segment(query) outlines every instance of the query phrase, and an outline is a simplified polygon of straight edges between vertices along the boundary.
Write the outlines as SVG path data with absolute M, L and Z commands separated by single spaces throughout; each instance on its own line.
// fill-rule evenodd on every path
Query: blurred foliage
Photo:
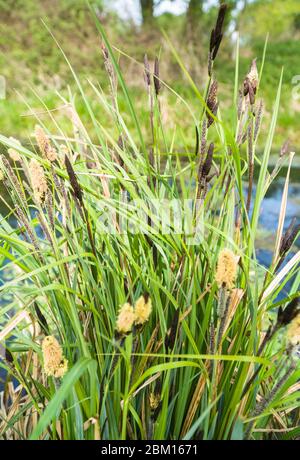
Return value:
M 101 41 L 85 0 L 25 0 L 0 0 L 0 62 L 1 74 L 7 79 L 7 99 L 0 102 L 0 115 L 2 120 L 2 133 L 27 137 L 35 121 L 16 90 L 26 99 L 30 108 L 41 110 L 41 103 L 33 93 L 32 88 L 50 109 L 55 109 L 61 102 L 56 92 L 68 98 L 68 84 L 74 89 L 74 83 L 67 64 L 42 20 L 47 24 L 83 82 L 89 79 L 105 88 L 108 82 L 100 46 Z M 282 65 L 285 69 L 283 91 L 282 112 L 279 116 L 281 129 L 277 138 L 278 145 L 289 137 L 295 145 L 299 143 L 296 134 L 296 122 L 299 104 L 291 98 L 292 91 L 291 78 L 299 72 L 299 0 L 245 2 L 237 18 L 234 8 L 238 2 L 229 0 L 231 14 L 227 19 L 227 33 L 215 66 L 220 84 L 225 90 L 221 92 L 226 95 L 226 87 L 232 84 L 234 76 L 234 52 L 230 34 L 234 29 L 232 18 L 236 20 L 240 30 L 241 43 L 240 54 L 240 85 L 252 59 L 256 56 L 260 67 L 266 33 L 270 32 L 262 89 L 266 100 L 266 121 L 270 117 L 274 96 L 274 88 L 278 83 Z M 97 8 L 97 14 L 105 28 L 111 41 L 115 46 L 136 60 L 139 64 L 117 53 L 122 68 L 132 91 L 144 96 L 142 61 L 146 51 L 151 62 L 157 54 L 161 56 L 161 77 L 193 105 L 195 101 L 178 65 L 174 60 L 161 36 L 160 29 L 164 29 L 177 49 L 196 83 L 202 90 L 206 74 L 207 54 L 210 32 L 216 16 L 216 7 L 206 8 L 196 16 L 199 23 L 193 33 L 189 34 L 189 16 L 184 14 L 177 16 L 167 13 L 157 17 L 151 27 L 142 28 L 130 21 L 121 21 L 115 13 L 106 11 L 103 0 L 93 0 Z M 176 98 L 164 91 L 167 117 L 176 120 Z M 89 120 L 84 108 L 79 105 L 77 110 L 88 124 Z M 233 113 L 232 101 L 223 99 L 228 108 L 228 118 Z M 148 116 L 141 101 L 140 117 Z M 182 119 L 182 129 L 189 132 L 189 128 Z
M 267 30 L 270 33 L 271 39 L 275 41 L 281 41 L 285 37 L 291 38 L 297 29 L 297 17 L 299 17 L 299 9 L 300 5 L 299 0 L 256 0 L 255 2 L 249 3 L 243 14 L 241 24 L 243 32 L 249 36 L 249 41 L 253 38 L 257 38 L 264 39 Z

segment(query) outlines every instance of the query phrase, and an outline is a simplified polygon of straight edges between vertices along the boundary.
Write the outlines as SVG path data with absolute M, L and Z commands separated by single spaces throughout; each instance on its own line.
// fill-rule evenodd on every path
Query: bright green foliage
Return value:
M 291 37 L 297 30 L 297 23 L 296 19 L 299 12 L 299 4 L 298 0 L 256 0 L 253 2 L 249 3 L 242 16 L 240 24 L 246 34 L 249 33 L 249 39 L 258 38 L 263 39 L 267 29 L 270 33 L 271 39 L 278 41 L 284 37 Z
M 69 125 L 56 91 L 67 98 L 69 85 L 74 95 L 77 91 L 70 76 L 69 70 L 44 23 L 45 22 L 65 52 L 81 80 L 86 93 L 92 98 L 92 93 L 85 80 L 90 79 L 96 84 L 105 80 L 105 71 L 101 57 L 100 41 L 85 0 L 46 1 L 46 0 L 19 2 L 3 0 L 0 4 L 0 74 L 6 78 L 8 96 L 0 102 L 1 132 L 6 135 L 28 139 L 36 121 L 27 104 L 34 110 L 39 106 L 38 95 L 59 117 L 60 126 L 68 131 Z M 273 149 L 277 151 L 288 137 L 294 145 L 298 145 L 296 122 L 300 106 L 292 98 L 291 77 L 299 74 L 298 61 L 299 37 L 291 22 L 298 19 L 292 7 L 294 1 L 276 2 L 275 8 L 268 2 L 255 3 L 255 8 L 251 1 L 237 18 L 242 35 L 240 66 L 240 82 L 248 70 L 250 59 L 261 56 L 266 34 L 271 33 L 263 84 L 266 111 L 265 120 L 269 123 L 273 100 L 273 86 L 277 84 L 282 65 L 285 69 L 282 92 L 282 109 L 279 115 L 280 124 Z M 189 34 L 190 28 L 186 14 L 178 16 L 167 13 L 155 18 L 155 26 L 149 31 L 121 20 L 113 13 L 108 14 L 104 7 L 110 3 L 93 0 L 114 46 L 141 62 L 146 51 L 151 61 L 157 53 L 162 55 L 161 72 L 167 82 L 183 96 L 188 103 L 193 103 L 193 93 L 182 79 L 176 62 L 166 47 L 159 30 L 166 30 L 176 48 L 180 50 L 189 71 L 202 91 L 205 84 L 205 70 L 209 37 L 216 13 L 215 7 L 203 12 L 193 33 Z M 228 107 L 223 116 L 230 121 L 233 115 L 230 94 L 230 88 L 234 79 L 235 67 L 230 33 L 227 33 L 217 65 L 219 83 L 222 87 L 222 98 Z M 119 64 L 128 81 L 128 85 L 139 106 L 139 115 L 146 127 L 147 121 L 142 75 L 133 63 L 121 57 Z M 168 103 L 168 121 L 178 123 L 176 99 L 165 93 Z M 78 98 L 77 109 L 89 131 L 93 128 L 82 101 Z M 122 116 L 126 118 L 126 103 L 120 93 L 119 108 Z M 190 133 L 190 128 L 185 117 L 181 118 L 182 131 Z M 261 20 L 260 9 L 266 11 L 267 20 Z M 108 130 L 112 128 L 107 117 L 103 123 Z M 279 23 L 281 32 L 272 33 Z M 92 100 L 93 110 L 97 112 L 96 102 Z M 281 20 L 287 16 L 288 20 L 281 24 Z M 226 24 L 231 21 L 227 15 Z M 230 7 L 236 5 L 232 0 Z M 279 19 L 273 21 L 278 13 Z M 285 11 L 281 16 L 282 7 Z M 262 151 L 263 145 L 258 146 Z

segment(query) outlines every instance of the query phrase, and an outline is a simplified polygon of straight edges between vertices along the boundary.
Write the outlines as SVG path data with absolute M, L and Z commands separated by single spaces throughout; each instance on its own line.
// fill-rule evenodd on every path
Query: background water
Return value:
M 286 170 L 283 169 L 280 174 L 270 187 L 262 204 L 259 222 L 261 235 L 258 240 L 258 247 L 259 249 L 257 255 L 260 263 L 268 267 L 271 261 L 274 244 L 275 236 L 277 228 L 280 211 L 282 195 L 285 181 Z M 294 167 L 291 172 L 286 213 L 284 225 L 284 230 L 286 230 L 293 218 L 296 217 L 298 225 L 300 222 L 300 167 Z M 298 238 L 295 243 L 295 249 L 300 248 L 300 238 Z

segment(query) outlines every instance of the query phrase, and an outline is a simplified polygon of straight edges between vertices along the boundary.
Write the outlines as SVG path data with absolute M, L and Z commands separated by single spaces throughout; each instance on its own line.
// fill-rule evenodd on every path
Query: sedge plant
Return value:
M 280 104 L 281 78 L 274 99 L 271 121 L 264 135 L 264 148 L 261 154 L 258 148 L 264 111 L 260 83 L 263 78 L 264 55 L 260 66 L 253 60 L 248 74 L 240 78 L 237 46 L 235 81 L 232 88 L 232 103 L 236 109 L 234 119 L 228 121 L 219 102 L 216 62 L 222 39 L 226 6 L 222 5 L 211 35 L 206 88 L 199 88 L 187 71 L 183 60 L 165 36 L 166 52 L 173 53 L 195 95 L 193 107 L 171 88 L 160 72 L 160 59 L 135 64 L 144 78 L 148 120 L 142 124 L 121 70 L 119 58 L 130 60 L 124 52 L 114 49 L 96 17 L 96 23 L 102 38 L 102 54 L 110 87 L 110 93 L 105 95 L 100 83 L 87 82 L 94 94 L 91 99 L 66 56 L 70 72 L 90 120 L 88 129 L 82 122 L 72 93 L 67 99 L 60 96 L 70 118 L 71 130 L 65 133 L 56 121 L 55 113 L 43 105 L 47 120 L 37 115 L 37 126 L 28 147 L 13 138 L 0 137 L 8 152 L 1 157 L 2 200 L 8 210 L 0 222 L 1 272 L 10 271 L 12 276 L 1 284 L 0 341 L 4 351 L 1 366 L 6 372 L 0 400 L 0 439 L 128 439 L 204 439 L 295 439 L 300 436 L 298 343 L 300 338 L 299 295 L 299 252 L 285 262 L 299 231 L 295 223 L 283 233 L 292 154 L 286 148 L 279 153 L 274 171 L 270 170 L 269 163 Z M 288 163 L 288 169 L 274 242 L 273 260 L 268 268 L 261 266 L 256 256 L 259 221 L 263 200 L 282 165 Z M 188 117 L 195 136 L 187 139 L 179 127 L 165 121 L 162 92 L 176 98 L 183 117 Z M 111 119 L 111 127 L 100 123 L 103 111 Z M 254 170 L 258 172 L 258 181 L 254 183 Z

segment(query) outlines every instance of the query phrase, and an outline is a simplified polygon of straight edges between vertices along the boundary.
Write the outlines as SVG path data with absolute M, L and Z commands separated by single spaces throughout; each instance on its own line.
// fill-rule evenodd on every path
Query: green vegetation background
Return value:
M 107 90 L 107 75 L 104 68 L 101 50 L 101 43 L 85 0 L 37 0 L 0 0 L 0 74 L 5 77 L 7 86 L 6 100 L 0 100 L 1 134 L 29 139 L 35 122 L 34 112 L 40 113 L 45 109 L 41 100 L 59 116 L 61 125 L 68 131 L 68 113 L 60 96 L 68 98 L 68 88 L 74 89 L 71 73 L 62 55 L 42 20 L 43 19 L 58 41 L 88 90 L 89 80 Z M 241 83 L 253 57 L 257 57 L 259 67 L 266 36 L 270 32 L 262 87 L 266 100 L 264 124 L 271 118 L 274 96 L 282 65 L 285 69 L 282 99 L 276 141 L 278 148 L 288 137 L 295 148 L 299 145 L 298 129 L 299 125 L 300 100 L 292 98 L 292 78 L 300 73 L 299 53 L 300 49 L 300 18 L 298 0 L 255 1 L 246 5 L 236 20 L 241 39 L 240 56 L 240 77 Z M 196 103 L 188 85 L 173 58 L 160 32 L 161 27 L 166 31 L 198 84 L 202 89 L 205 76 L 207 40 L 215 15 L 214 8 L 200 17 L 193 38 L 188 32 L 188 21 L 186 15 L 177 16 L 165 14 L 155 19 L 151 26 L 141 27 L 130 22 L 121 21 L 117 15 L 107 11 L 103 1 L 94 1 L 112 44 L 142 64 L 145 51 L 152 60 L 158 53 L 161 58 L 161 78 L 171 85 L 194 109 Z M 227 115 L 231 117 L 233 101 L 229 97 L 234 77 L 234 51 L 229 33 L 224 41 L 217 65 L 217 76 L 225 97 L 222 103 Z M 119 54 L 121 66 L 125 73 L 131 92 L 138 96 L 140 117 L 145 119 L 145 131 L 148 123 L 147 95 L 143 86 L 143 66 Z M 184 115 L 176 97 L 165 89 L 163 95 L 165 122 L 177 124 L 185 139 L 191 134 L 191 148 L 193 140 L 193 127 L 187 125 L 189 118 Z M 89 124 L 88 117 L 79 98 L 77 102 L 78 110 L 84 121 Z M 105 115 L 100 107 L 94 107 L 103 123 Z M 107 119 L 108 130 L 114 128 Z M 49 116 L 45 114 L 45 123 L 49 123 Z M 122 110 L 122 94 L 120 104 Z

